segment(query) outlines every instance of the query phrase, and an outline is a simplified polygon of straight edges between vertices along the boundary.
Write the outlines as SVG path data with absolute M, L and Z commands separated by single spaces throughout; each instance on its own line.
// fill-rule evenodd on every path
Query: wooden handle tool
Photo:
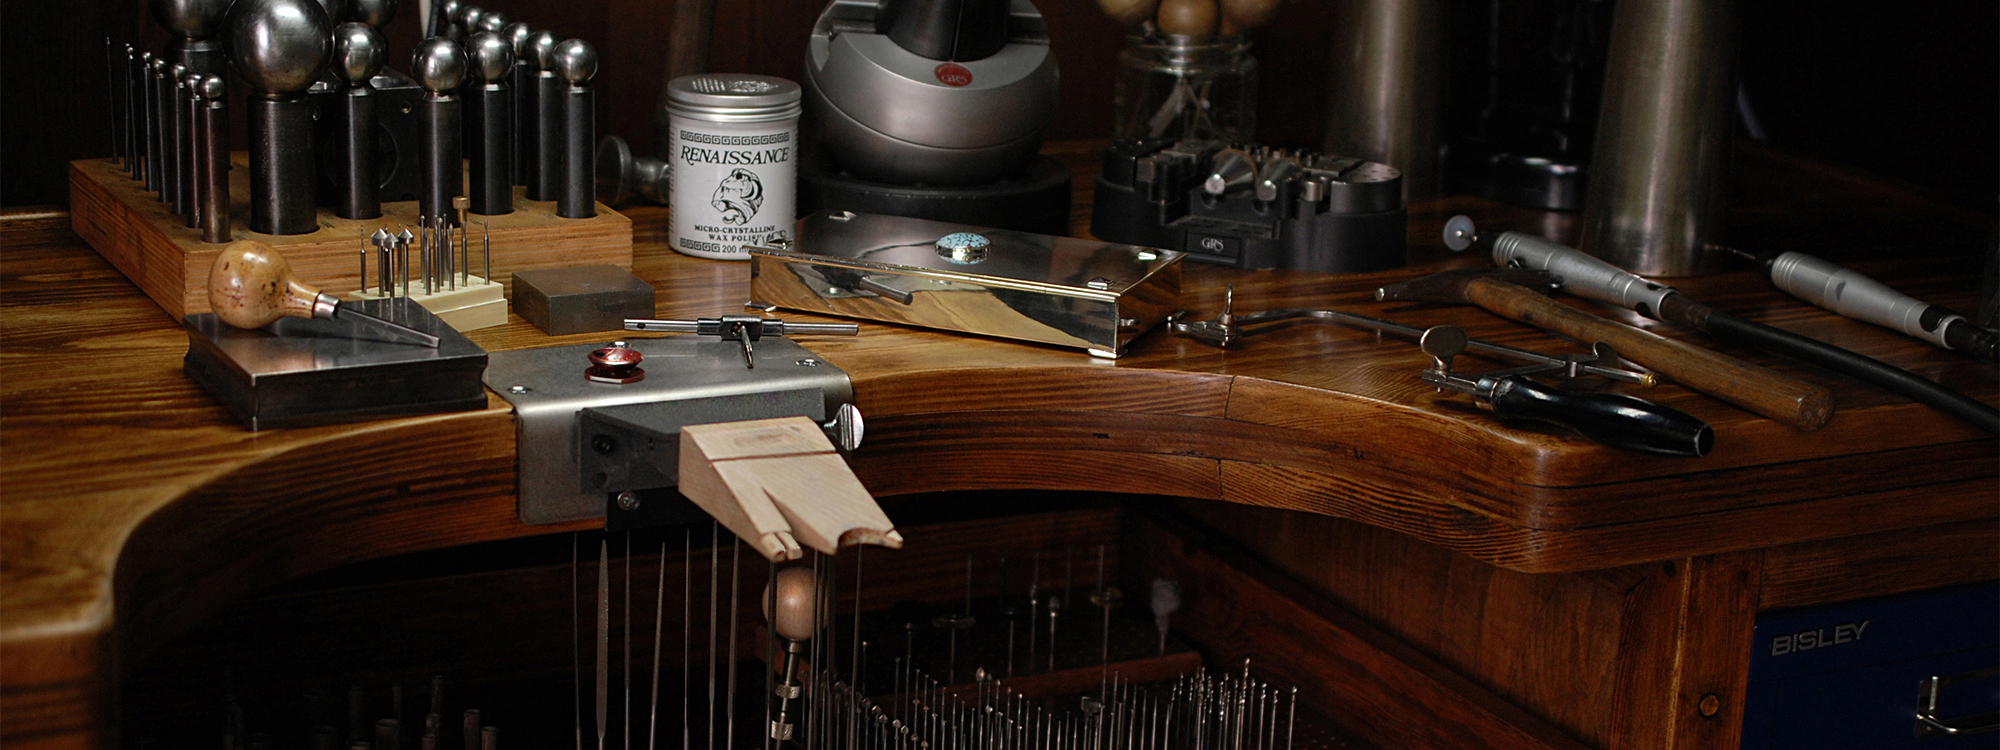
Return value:
M 1099 9 L 1113 20 L 1123 25 L 1136 25 L 1154 16 L 1160 0 L 1098 0 Z
M 1216 0 L 1161 0 L 1156 13 L 1156 23 L 1163 33 L 1200 37 L 1209 36 L 1215 32 L 1219 18 L 1219 10 Z
M 801 544 L 831 555 L 838 547 L 867 543 L 899 549 L 904 541 L 880 507 L 854 475 L 816 423 L 804 416 L 682 427 L 679 461 L 679 490 L 770 561 L 797 560 L 802 556 Z
M 220 252 L 211 268 L 208 284 L 209 303 L 216 316 L 229 325 L 240 328 L 259 328 L 284 317 L 335 319 L 359 323 L 431 348 L 438 348 L 441 339 L 437 336 L 359 312 L 342 304 L 337 298 L 297 279 L 284 256 L 269 246 L 253 240 L 242 240 L 230 244 Z
M 1479 277 L 1465 283 L 1466 301 L 1513 320 L 1543 328 L 1583 341 L 1608 343 L 1622 358 L 1636 362 L 1674 381 L 1753 412 L 1809 431 L 1823 426 L 1833 414 L 1829 390 L 1721 354 L 1581 312 L 1515 284 Z

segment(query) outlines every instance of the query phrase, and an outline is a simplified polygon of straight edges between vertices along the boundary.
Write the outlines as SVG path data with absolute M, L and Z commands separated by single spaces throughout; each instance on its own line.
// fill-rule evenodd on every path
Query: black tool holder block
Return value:
M 421 113 L 417 106 L 426 93 L 417 82 L 402 73 L 386 68 L 370 81 L 374 89 L 374 139 L 379 201 L 386 202 L 415 200 L 418 196 L 421 147 Z M 314 126 L 315 154 L 318 160 L 316 182 L 317 205 L 330 208 L 338 203 L 342 194 L 333 177 L 346 171 L 338 145 L 344 138 L 342 134 L 343 83 L 330 72 L 307 92 L 306 98 L 319 112 Z
M 283 318 L 259 329 L 239 329 L 223 323 L 211 313 L 192 314 L 182 322 L 190 343 L 183 370 L 251 430 L 346 422 L 483 408 L 487 402 L 481 377 L 487 365 L 488 353 L 408 298 L 342 302 L 368 314 L 438 336 L 441 344 L 435 350 L 340 320 Z
M 1273 199 L 1260 201 L 1255 181 L 1214 196 L 1202 187 L 1218 154 L 1229 146 L 1216 141 L 1115 141 L 1106 151 L 1103 168 L 1096 181 L 1091 232 L 1102 240 L 1184 251 L 1190 260 L 1249 269 L 1275 268 L 1329 272 L 1361 272 L 1400 267 L 1407 264 L 1406 217 L 1400 172 L 1389 166 L 1360 159 L 1253 145 L 1235 147 L 1250 156 L 1259 169 L 1281 158 L 1295 161 L 1301 168 L 1275 181 Z

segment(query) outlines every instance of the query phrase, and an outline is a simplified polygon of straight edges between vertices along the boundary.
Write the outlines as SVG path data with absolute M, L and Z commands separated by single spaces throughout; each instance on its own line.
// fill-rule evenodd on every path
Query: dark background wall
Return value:
M 1920 3 L 1844 4 L 1838 12 L 1805 0 L 1744 1 L 1743 84 L 1774 143 L 1932 188 L 1958 202 L 1993 212 L 2000 189 L 2000 5 L 1988 0 L 1936 0 Z M 148 49 L 161 50 L 167 35 L 149 20 L 143 0 L 90 2 L 0 1 L 0 205 L 66 204 L 66 162 L 111 152 L 103 40 L 140 41 Z M 597 44 L 604 62 L 599 80 L 602 132 L 626 136 L 638 149 L 651 150 L 652 116 L 666 60 L 665 37 L 674 4 L 666 0 L 481 0 L 480 6 Z M 1326 0 L 1306 0 L 1285 6 L 1269 24 L 1254 33 L 1254 50 L 1262 69 L 1258 130 L 1264 142 L 1316 146 L 1323 136 L 1329 8 Z M 1102 17 L 1091 0 L 1037 0 L 1049 22 L 1064 84 L 1052 139 L 1106 137 L 1109 132 L 1113 60 L 1124 31 Z M 798 77 L 807 35 L 823 0 L 719 0 L 711 49 L 711 69 Z M 419 31 L 414 2 L 409 2 L 390 28 L 391 64 L 403 69 Z

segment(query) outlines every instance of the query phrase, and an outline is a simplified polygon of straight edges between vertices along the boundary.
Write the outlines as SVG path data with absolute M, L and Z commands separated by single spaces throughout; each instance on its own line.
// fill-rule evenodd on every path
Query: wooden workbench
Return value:
M 1734 746 L 1755 612 L 1995 578 L 2000 462 L 1994 439 L 1926 408 L 1825 372 L 1741 350 L 1719 349 L 1832 388 L 1838 413 L 1824 429 L 1805 434 L 1670 384 L 1641 394 L 1707 420 L 1718 436 L 1709 458 L 1655 458 L 1608 450 L 1562 432 L 1502 425 L 1462 396 L 1435 393 L 1415 378 L 1429 360 L 1409 343 L 1339 328 L 1304 326 L 1255 338 L 1230 352 L 1155 331 L 1115 363 L 1067 350 L 866 323 L 859 338 L 801 341 L 850 375 L 870 429 L 855 469 L 876 495 L 982 488 L 1097 490 L 1168 497 L 1333 599 L 1589 745 L 1622 748 Z M 480 411 L 306 429 L 246 432 L 180 371 L 187 338 L 171 318 L 68 231 L 64 214 L 14 213 L 0 229 L 0 716 L 0 742 L 19 748 L 98 746 L 111 737 L 119 667 L 252 590 L 343 564 L 425 549 L 577 528 L 524 526 L 515 520 L 513 416 L 497 396 Z M 1989 241 L 1993 217 L 1935 202 L 1916 190 L 1754 148 L 1740 152 L 1732 242 L 1755 251 L 1802 250 L 1843 261 L 1911 294 L 1968 311 L 1977 308 L 1975 256 Z M 1409 269 L 1345 276 L 1188 267 L 1182 307 L 1211 318 L 1232 283 L 1238 311 L 1324 305 L 1421 325 L 1460 324 L 1476 337 L 1560 353 L 1575 344 L 1466 308 L 1373 303 L 1377 285 L 1485 259 L 1448 254 L 1434 240 L 1445 216 L 1469 212 L 1484 229 L 1522 229 L 1573 241 L 1576 218 L 1456 197 L 1413 207 Z M 1679 283 L 1694 299 L 1889 361 L 1991 403 L 2000 400 L 1994 367 L 1798 303 L 1741 271 Z M 736 312 L 748 294 L 745 265 L 685 258 L 666 249 L 664 208 L 633 208 L 636 274 L 656 285 L 661 318 Z M 489 351 L 607 340 L 606 333 L 551 338 L 518 319 L 471 336 Z M 1076 227 L 1085 227 L 1099 143 L 1050 147 L 1077 170 Z M 1571 300 L 1577 307 L 1696 343 L 1713 344 L 1625 313 Z

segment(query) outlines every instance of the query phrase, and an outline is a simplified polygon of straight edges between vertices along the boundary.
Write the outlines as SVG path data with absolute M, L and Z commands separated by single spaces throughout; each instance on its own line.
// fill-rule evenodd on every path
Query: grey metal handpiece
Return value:
M 1519 232 L 1502 232 L 1492 240 L 1492 257 L 1496 265 L 1548 271 L 1557 285 L 1579 296 L 1635 310 L 1649 317 L 1659 317 L 1660 302 L 1676 292 L 1673 288 L 1652 282 L 1574 248 L 1543 238 Z
M 1924 302 L 1903 294 L 1869 277 L 1826 260 L 1799 252 L 1785 252 L 1771 260 L 1769 268 L 1773 284 L 1798 298 L 1848 317 L 1889 328 L 1948 349 L 1967 349 L 1965 336 L 1947 336 L 1954 326 L 1977 327 L 1961 315 L 1941 306 Z

